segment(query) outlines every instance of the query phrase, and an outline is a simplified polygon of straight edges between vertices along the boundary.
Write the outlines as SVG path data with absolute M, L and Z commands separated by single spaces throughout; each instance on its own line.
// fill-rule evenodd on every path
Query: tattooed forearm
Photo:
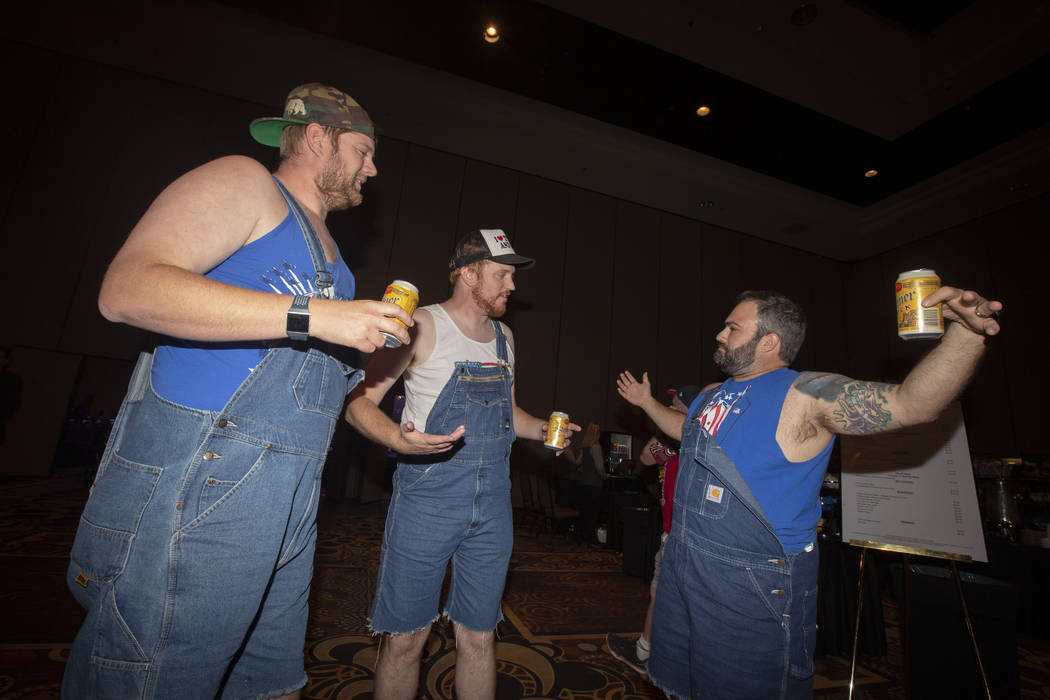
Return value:
M 896 385 L 854 380 L 837 374 L 819 373 L 808 373 L 801 376 L 794 385 L 799 391 L 831 405 L 822 413 L 829 423 L 828 428 L 836 433 L 860 435 L 882 432 L 897 427 L 892 414 L 888 407 L 889 397 Z

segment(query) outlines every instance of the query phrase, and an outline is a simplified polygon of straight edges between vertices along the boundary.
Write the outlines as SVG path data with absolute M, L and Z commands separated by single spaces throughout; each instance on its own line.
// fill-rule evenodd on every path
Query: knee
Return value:
M 474 655 L 480 655 L 484 654 L 495 647 L 495 630 L 484 632 L 472 630 L 456 625 L 455 629 L 456 633 L 457 652 Z
M 430 625 L 425 628 L 411 633 L 385 635 L 382 644 L 382 651 L 394 657 L 401 659 L 409 659 L 421 656 L 424 645 L 429 635 Z

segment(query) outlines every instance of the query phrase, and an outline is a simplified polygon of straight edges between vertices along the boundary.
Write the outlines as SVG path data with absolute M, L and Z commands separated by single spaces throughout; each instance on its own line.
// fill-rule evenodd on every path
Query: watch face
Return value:
M 303 313 L 290 311 L 287 316 L 286 330 L 288 334 L 295 333 L 307 334 L 309 330 L 309 324 L 310 318 L 309 313 Z

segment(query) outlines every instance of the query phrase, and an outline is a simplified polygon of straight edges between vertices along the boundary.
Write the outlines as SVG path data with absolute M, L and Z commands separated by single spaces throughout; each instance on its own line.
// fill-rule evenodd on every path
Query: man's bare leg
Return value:
M 455 677 L 456 700 L 491 700 L 495 699 L 496 678 L 495 631 L 479 632 L 467 629 L 457 624 L 455 629 L 457 648 L 457 656 Z
M 418 685 L 420 664 L 424 645 L 429 635 L 431 624 L 413 633 L 393 635 L 386 634 L 382 635 L 377 656 L 373 697 L 377 700 L 415 700 Z

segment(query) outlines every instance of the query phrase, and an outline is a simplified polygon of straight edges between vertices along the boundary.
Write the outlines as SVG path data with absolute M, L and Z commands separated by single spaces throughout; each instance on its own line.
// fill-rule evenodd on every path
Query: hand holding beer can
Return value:
M 565 448 L 570 435 L 569 420 L 569 415 L 563 412 L 555 411 L 550 414 L 547 426 L 546 436 L 543 443 L 545 447 L 555 450 L 560 450 Z
M 895 285 L 898 325 L 898 335 L 904 339 L 940 338 L 944 332 L 944 326 L 941 304 L 927 308 L 922 306 L 922 300 L 941 287 L 941 280 L 933 269 L 918 269 L 900 273 Z
M 404 309 L 409 316 L 413 314 L 417 307 L 419 299 L 418 289 L 409 282 L 402 280 L 394 280 L 386 289 L 382 298 L 383 302 L 392 303 Z M 386 338 L 385 346 L 392 348 L 401 346 L 402 342 L 391 334 L 381 331 Z M 395 319 L 401 325 L 407 329 L 406 325 L 399 319 Z

